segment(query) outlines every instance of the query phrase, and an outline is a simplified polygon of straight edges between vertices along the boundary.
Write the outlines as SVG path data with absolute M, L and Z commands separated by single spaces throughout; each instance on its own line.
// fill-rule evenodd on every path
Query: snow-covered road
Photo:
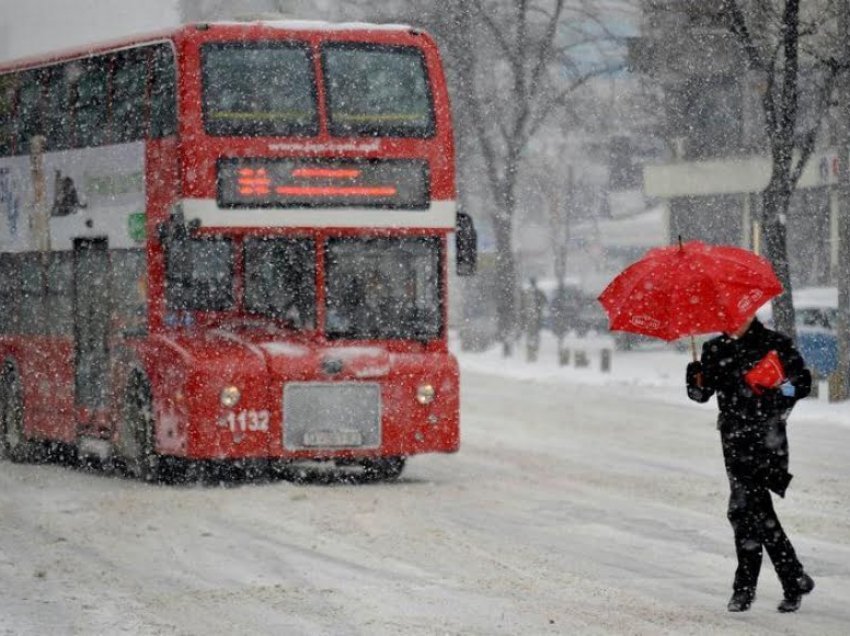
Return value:
M 399 483 L 358 485 L 266 481 L 252 484 L 161 486 L 55 465 L 37 466 L 0 463 L 0 634 L 531 634 L 847 634 L 850 625 L 850 426 L 803 412 L 790 426 L 793 481 L 787 500 L 777 502 L 779 515 L 818 586 L 797 615 L 779 615 L 774 608 L 782 593 L 766 560 L 756 605 L 745 615 L 725 612 L 734 565 L 731 532 L 725 517 L 726 489 L 712 406 L 696 406 L 671 393 L 640 395 L 640 388 L 512 379 L 465 369 L 463 376 L 462 451 L 456 455 L 414 457 Z

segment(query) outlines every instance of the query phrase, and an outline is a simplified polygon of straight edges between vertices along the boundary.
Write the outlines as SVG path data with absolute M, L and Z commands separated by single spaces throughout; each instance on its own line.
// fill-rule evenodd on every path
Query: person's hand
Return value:
M 702 367 L 700 361 L 693 361 L 688 364 L 686 370 L 686 383 L 690 386 L 702 387 Z
M 776 414 L 784 412 L 793 407 L 796 400 L 793 396 L 789 396 L 784 393 L 781 386 L 774 388 L 765 388 L 762 392 L 757 395 L 761 405 L 761 410 L 766 414 Z

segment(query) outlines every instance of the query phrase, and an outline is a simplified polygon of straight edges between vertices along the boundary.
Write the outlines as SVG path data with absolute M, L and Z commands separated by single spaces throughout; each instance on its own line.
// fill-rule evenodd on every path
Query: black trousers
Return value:
M 738 564 L 733 587 L 735 591 L 744 591 L 755 592 L 762 563 L 763 551 L 767 551 L 786 595 L 797 594 L 797 580 L 804 572 L 790 541 L 784 531 L 775 512 L 770 493 L 766 487 L 742 481 L 730 475 L 729 480 L 731 489 L 728 510 L 728 517 L 733 529 Z

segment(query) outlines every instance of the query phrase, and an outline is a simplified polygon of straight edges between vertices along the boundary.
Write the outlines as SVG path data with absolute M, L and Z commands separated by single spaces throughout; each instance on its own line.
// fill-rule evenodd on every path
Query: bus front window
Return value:
M 284 43 L 227 43 L 205 45 L 202 49 L 203 81 L 203 108 L 205 129 L 209 134 L 217 136 L 275 136 L 316 135 L 318 128 L 315 85 L 308 47 L 303 45 Z
M 244 247 L 245 269 L 245 309 L 251 313 L 283 321 L 289 326 L 299 329 L 313 328 L 315 323 L 315 250 L 313 240 L 285 238 L 247 239 Z
M 391 136 L 426 138 L 434 135 L 434 123 L 432 101 L 424 57 L 418 49 L 411 47 L 334 43 L 323 46 L 322 57 L 329 115 L 329 127 L 331 134 L 338 136 Z
M 233 243 L 228 239 L 220 238 L 186 238 L 181 240 L 175 240 L 168 245 L 166 262 L 167 272 L 167 299 L 169 310 L 221 311 L 232 309 L 234 305 L 233 283 L 234 273 Z
M 326 334 L 330 338 L 365 339 L 400 339 L 429 340 L 439 337 L 442 331 L 442 316 L 440 296 L 440 242 L 435 238 L 361 239 L 340 238 L 328 240 L 326 251 Z

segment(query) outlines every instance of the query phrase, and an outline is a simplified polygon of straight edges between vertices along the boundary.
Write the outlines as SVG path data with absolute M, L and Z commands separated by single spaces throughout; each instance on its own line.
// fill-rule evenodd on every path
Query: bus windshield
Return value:
M 246 239 L 244 250 L 245 284 L 245 308 L 250 313 L 284 321 L 292 328 L 305 329 L 314 327 L 315 319 L 315 254 L 314 241 L 310 239 L 280 238 Z
M 233 285 L 234 269 L 233 243 L 228 239 L 204 239 L 185 239 L 171 243 L 167 252 L 167 299 L 169 308 L 173 310 L 218 311 L 232 309 L 234 304 Z
M 318 129 L 314 77 L 308 48 L 304 45 L 265 42 L 261 43 L 241 43 L 209 44 L 202 47 L 204 120 L 206 133 L 217 136 L 274 136 L 315 135 Z
M 339 136 L 360 135 L 414 137 L 429 137 L 435 134 L 432 103 L 423 55 L 418 49 L 411 47 L 383 46 L 364 44 L 334 43 L 324 45 L 322 55 L 328 105 L 329 127 L 331 134 Z
M 434 238 L 388 238 L 374 239 L 338 238 L 328 240 L 326 248 L 326 333 L 329 338 L 430 340 L 439 337 L 442 331 L 442 316 L 440 300 L 440 241 Z

